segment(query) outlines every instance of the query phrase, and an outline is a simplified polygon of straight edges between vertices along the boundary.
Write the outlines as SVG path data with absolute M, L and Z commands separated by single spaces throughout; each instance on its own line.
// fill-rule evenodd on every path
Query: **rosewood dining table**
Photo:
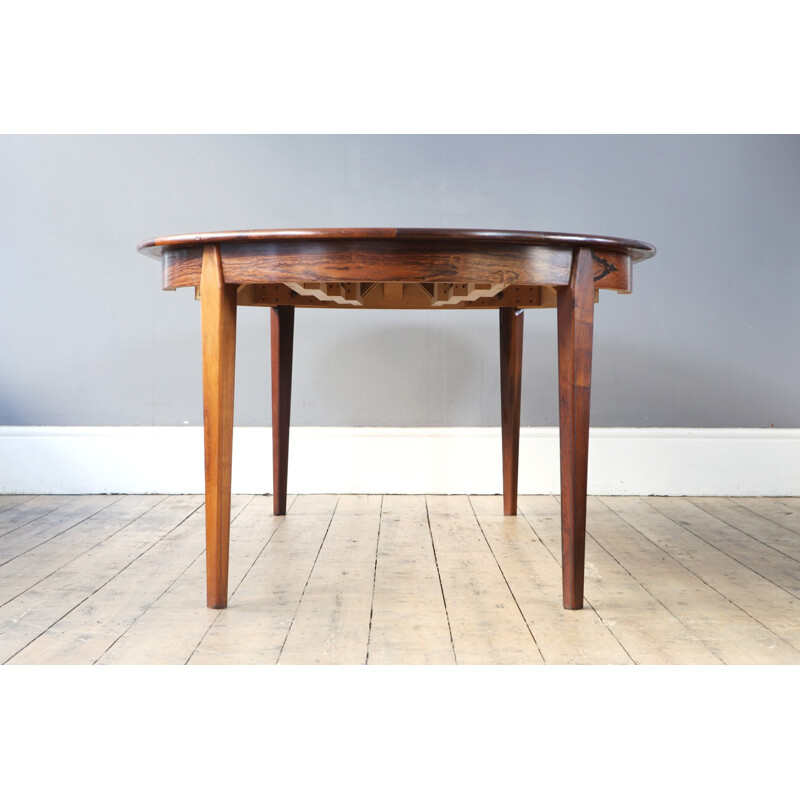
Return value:
M 271 358 L 274 515 L 284 515 L 286 508 L 294 314 L 295 308 L 449 309 L 499 309 L 503 506 L 505 515 L 516 515 L 520 425 L 523 312 L 529 308 L 557 307 L 563 605 L 569 610 L 583 607 L 586 504 L 594 305 L 601 289 L 630 293 L 633 264 L 656 254 L 648 243 L 612 237 L 523 231 L 392 228 L 349 228 L 235 231 L 164 236 L 141 243 L 137 250 L 161 261 L 164 290 L 193 286 L 201 307 L 205 461 L 207 602 L 210 608 L 225 608 L 228 600 L 228 560 L 230 524 L 236 322 L 237 306 L 263 306 L 271 308 Z

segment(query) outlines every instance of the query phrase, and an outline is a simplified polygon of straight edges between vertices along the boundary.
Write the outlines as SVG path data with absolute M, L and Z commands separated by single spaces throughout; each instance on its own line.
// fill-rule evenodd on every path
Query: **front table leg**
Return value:
M 215 244 L 204 247 L 200 288 L 202 332 L 203 390 L 204 404 L 207 603 L 209 608 L 226 608 L 227 600 L 231 489 L 237 288 L 234 284 L 225 284 L 219 248 Z
M 562 560 L 563 604 L 565 609 L 579 609 L 583 607 L 586 507 L 594 301 L 594 286 L 591 250 L 581 247 L 573 256 L 570 285 L 558 289 L 557 311 L 558 317 L 559 391 L 561 470 Z

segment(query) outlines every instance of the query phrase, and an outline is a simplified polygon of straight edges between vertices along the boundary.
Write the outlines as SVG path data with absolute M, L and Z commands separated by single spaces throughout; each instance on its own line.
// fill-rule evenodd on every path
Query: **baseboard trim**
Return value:
M 589 493 L 621 495 L 800 495 L 800 429 L 597 428 L 590 431 Z M 334 428 L 302 427 L 291 430 L 289 489 L 290 493 L 466 493 L 495 494 L 501 492 L 500 432 L 498 428 Z M 201 493 L 203 489 L 203 454 L 202 429 L 193 427 L 0 427 L 0 493 Z M 521 433 L 519 490 L 527 494 L 559 493 L 558 429 L 554 428 L 524 428 Z M 234 436 L 233 490 L 238 493 L 267 493 L 271 491 L 271 428 L 236 428 Z

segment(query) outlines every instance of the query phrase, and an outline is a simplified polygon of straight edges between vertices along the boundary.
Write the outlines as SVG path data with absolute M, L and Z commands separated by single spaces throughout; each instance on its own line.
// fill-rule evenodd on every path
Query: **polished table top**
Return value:
M 517 287 L 557 287 L 569 284 L 573 251 L 581 246 L 592 250 L 594 288 L 630 292 L 633 264 L 654 255 L 656 249 L 644 242 L 603 236 L 521 231 L 396 228 L 351 228 L 343 229 L 254 230 L 174 235 L 147 240 L 139 245 L 140 252 L 162 261 L 164 289 L 199 286 L 205 246 L 218 247 L 225 283 L 240 285 L 238 305 L 297 305 L 336 307 L 448 308 L 527 307 L 555 305 L 555 294 Z M 273 284 L 268 290 L 254 288 L 264 284 Z
M 258 230 L 173 235 L 140 243 L 138 250 L 161 261 L 164 289 L 193 286 L 201 302 L 206 486 L 207 598 L 209 607 L 222 608 L 227 605 L 227 588 L 233 423 L 236 310 L 239 305 L 271 306 L 272 372 L 273 513 L 286 513 L 294 311 L 296 307 L 405 308 L 499 308 L 501 423 L 504 514 L 516 515 L 521 395 L 523 309 L 555 306 L 558 311 L 559 414 L 560 428 L 563 606 L 577 610 L 583 606 L 586 499 L 594 305 L 601 289 L 631 292 L 633 264 L 655 255 L 655 248 L 643 242 L 604 236 L 520 231 L 397 228 L 348 228 L 338 229 Z

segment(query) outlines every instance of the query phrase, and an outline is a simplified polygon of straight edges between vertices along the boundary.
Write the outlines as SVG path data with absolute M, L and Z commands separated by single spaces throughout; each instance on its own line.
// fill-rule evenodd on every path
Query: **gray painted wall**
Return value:
M 632 296 L 603 293 L 597 309 L 592 424 L 600 426 L 800 427 L 800 266 L 795 245 L 800 221 L 800 137 L 475 136 L 5 136 L 0 138 L 0 240 L 3 258 L 0 309 L 0 425 L 167 425 L 202 422 L 199 311 L 191 290 L 161 292 L 158 263 L 136 254 L 136 243 L 154 235 L 235 228 L 361 226 L 464 227 L 545 230 L 617 235 L 650 241 L 660 253 L 636 270 Z M 299 425 L 451 426 L 499 424 L 497 312 L 299 310 L 297 315 L 292 423 Z M 526 313 L 522 425 L 557 425 L 555 311 Z M 240 308 L 236 424 L 269 425 L 268 311 Z

